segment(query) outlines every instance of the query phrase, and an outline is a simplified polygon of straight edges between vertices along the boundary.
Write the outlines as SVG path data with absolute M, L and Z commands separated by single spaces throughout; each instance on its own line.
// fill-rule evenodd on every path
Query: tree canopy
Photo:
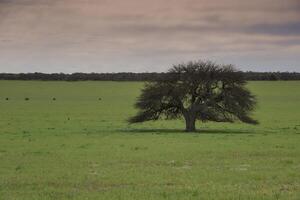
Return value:
M 200 61 L 181 64 L 173 66 L 165 75 L 165 76 L 154 82 L 150 82 L 146 84 L 142 92 L 135 105 L 139 111 L 136 115 L 129 119 L 129 123 L 137 123 L 152 120 L 157 120 L 161 118 L 170 119 L 177 119 L 183 116 L 186 122 L 186 131 L 195 131 L 195 123 L 197 119 L 203 122 L 209 121 L 220 122 L 232 122 L 239 121 L 251 124 L 259 123 L 251 117 L 251 113 L 254 109 L 256 104 L 256 97 L 245 87 L 246 83 L 242 72 L 237 71 L 232 65 L 219 65 L 209 61 Z

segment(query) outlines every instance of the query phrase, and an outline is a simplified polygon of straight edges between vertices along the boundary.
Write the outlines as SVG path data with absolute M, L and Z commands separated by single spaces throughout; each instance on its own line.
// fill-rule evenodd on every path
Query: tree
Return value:
M 137 123 L 152 120 L 157 120 L 161 118 L 174 119 L 184 117 L 186 124 L 186 132 L 192 132 L 196 130 L 195 125 L 196 120 L 200 120 L 203 122 L 209 121 L 220 122 L 230 122 L 239 121 L 251 124 L 257 124 L 258 122 L 250 117 L 250 113 L 254 110 L 256 103 L 256 97 L 245 87 L 246 83 L 242 72 L 237 71 L 232 65 L 218 65 L 209 61 L 199 61 L 197 62 L 191 62 L 174 66 L 166 73 L 164 77 L 154 82 L 147 82 L 135 105 L 139 111 L 136 116 L 129 119 L 129 123 Z

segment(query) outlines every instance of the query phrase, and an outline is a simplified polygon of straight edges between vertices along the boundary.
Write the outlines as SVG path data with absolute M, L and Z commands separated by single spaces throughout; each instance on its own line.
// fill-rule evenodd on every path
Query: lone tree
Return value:
M 232 65 L 218 65 L 209 61 L 200 61 L 196 62 L 191 62 L 174 66 L 158 81 L 146 83 L 146 84 L 135 106 L 139 111 L 136 116 L 129 119 L 129 123 L 137 123 L 152 120 L 157 120 L 161 118 L 174 119 L 184 117 L 186 124 L 186 132 L 192 132 L 196 130 L 195 125 L 196 120 L 222 122 L 230 122 L 239 121 L 251 124 L 257 124 L 258 122 L 250 117 L 251 112 L 255 108 L 256 102 L 255 98 L 245 86 L 246 82 L 243 76 L 242 72 L 237 71 Z

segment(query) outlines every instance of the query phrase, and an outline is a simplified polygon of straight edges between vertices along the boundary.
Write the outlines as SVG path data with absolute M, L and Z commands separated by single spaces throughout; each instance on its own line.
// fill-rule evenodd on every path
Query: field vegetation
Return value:
M 129 125 L 126 120 L 137 112 L 133 106 L 143 86 L 143 82 L 116 82 L 86 81 L 82 82 L 44 81 L 0 81 L 0 199 L 7 200 L 19 199 L 32 200 L 39 199 L 151 199 L 155 200 L 164 199 L 220 199 L 224 200 L 245 199 L 285 199 L 300 200 L 300 81 L 250 82 L 247 86 L 257 97 L 259 104 L 253 116 L 261 123 L 256 126 L 246 124 L 206 123 L 197 122 L 198 133 L 187 133 L 183 131 L 185 120 L 147 122 L 142 124 Z

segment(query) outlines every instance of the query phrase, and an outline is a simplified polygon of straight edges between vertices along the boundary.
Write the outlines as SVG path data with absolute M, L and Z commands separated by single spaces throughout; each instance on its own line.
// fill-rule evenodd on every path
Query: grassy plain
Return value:
M 24 199 L 28 200 L 43 199 L 151 199 L 215 199 L 229 200 L 238 199 L 287 199 L 296 200 L 300 199 L 300 82 L 251 82 L 248 86 L 258 97 L 259 105 L 254 115 L 261 122 L 258 126 L 235 124 L 197 123 L 198 133 L 189 134 L 182 132 L 185 123 L 181 120 L 152 122 L 136 125 L 128 125 L 125 120 L 136 112 L 132 106 L 144 83 L 124 82 L 53 82 L 31 81 L 0 81 L 0 200 Z

